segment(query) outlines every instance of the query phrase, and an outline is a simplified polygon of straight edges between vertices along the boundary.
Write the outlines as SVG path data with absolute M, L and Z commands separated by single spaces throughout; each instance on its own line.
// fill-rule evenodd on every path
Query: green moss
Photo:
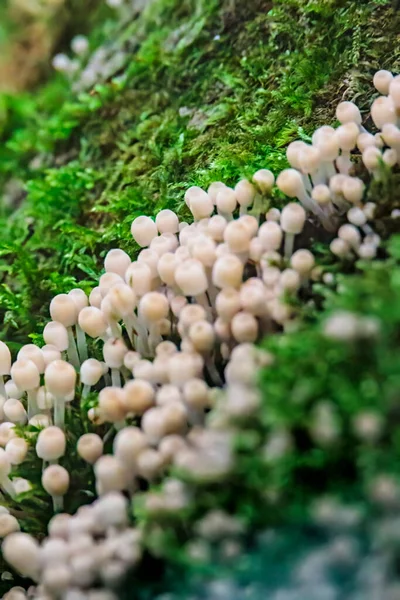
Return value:
M 4 184 L 12 177 L 23 181 L 27 195 L 22 206 L 9 219 L 10 209 L 3 207 L 2 238 L 0 244 L 2 283 L 0 302 L 6 325 L 1 336 L 20 342 L 40 325 L 51 294 L 64 290 L 77 280 L 91 281 L 101 269 L 101 260 L 107 249 L 117 244 L 133 253 L 136 247 L 130 240 L 129 226 L 133 217 L 143 211 L 151 212 L 167 205 L 182 211 L 182 194 L 189 184 L 207 185 L 218 178 L 231 184 L 241 176 L 249 176 L 260 166 L 277 171 L 285 166 L 284 145 L 299 136 L 306 139 L 316 125 L 334 121 L 334 104 L 342 97 L 356 99 L 364 109 L 370 96 L 372 72 L 379 67 L 398 68 L 400 57 L 393 42 L 400 18 L 386 2 L 311 2 L 286 0 L 273 5 L 264 0 L 246 2 L 177 2 L 173 0 L 156 0 L 133 22 L 117 31 L 109 22 L 94 35 L 98 41 L 106 34 L 128 51 L 124 78 L 107 82 L 76 98 L 57 75 L 34 96 L 3 97 L 3 141 L 0 159 L 0 184 Z M 10 200 L 21 201 L 21 193 Z

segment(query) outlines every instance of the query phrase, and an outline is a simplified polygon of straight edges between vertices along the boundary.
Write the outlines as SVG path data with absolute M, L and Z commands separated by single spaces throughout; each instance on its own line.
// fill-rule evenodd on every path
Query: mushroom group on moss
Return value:
M 184 200 L 191 215 L 190 224 L 170 210 L 161 210 L 154 220 L 142 214 L 134 219 L 130 230 L 139 250 L 136 260 L 117 247 L 107 253 L 99 282 L 89 295 L 78 289 L 54 297 L 50 305 L 50 321 L 43 330 L 44 346 L 25 345 L 13 362 L 7 345 L 0 343 L 0 418 L 1 471 L 0 486 L 5 494 L 15 497 L 11 468 L 24 462 L 30 442 L 15 435 L 15 424 L 43 425 L 34 450 L 43 463 L 42 487 L 52 498 L 55 512 L 62 510 L 64 496 L 68 494 L 71 475 L 62 463 L 68 442 L 68 407 L 96 394 L 96 404 L 85 411 L 94 430 L 81 436 L 75 450 L 93 470 L 99 499 L 71 516 L 59 514 L 50 523 L 49 536 L 40 547 L 8 519 L 1 530 L 9 534 L 3 545 L 4 556 L 16 570 L 35 579 L 45 597 L 68 598 L 68 590 L 87 589 L 100 584 L 111 587 L 126 570 L 140 561 L 142 531 L 129 523 L 126 497 L 134 496 L 141 480 L 151 487 L 145 502 L 149 510 L 179 511 L 190 500 L 191 486 L 166 479 L 159 497 L 150 490 L 174 467 L 185 472 L 189 482 L 223 481 L 236 463 L 231 431 L 235 422 L 257 415 L 261 400 L 256 377 L 258 367 L 271 365 L 273 358 L 256 345 L 264 337 L 296 327 L 300 304 L 310 297 L 314 283 L 322 280 L 325 272 L 301 235 L 309 221 L 327 231 L 333 260 L 373 259 L 381 242 L 373 227 L 374 205 L 365 201 L 365 183 L 353 174 L 352 154 L 358 156 L 374 179 L 380 177 L 379 165 L 391 167 L 399 161 L 398 80 L 380 71 L 374 79 L 378 91 L 385 94 L 373 102 L 372 117 L 380 132 L 373 134 L 365 131 L 357 105 L 345 101 L 337 107 L 338 128 L 323 126 L 314 133 L 311 145 L 301 141 L 291 143 L 286 152 L 290 167 L 277 176 L 264 168 L 255 173 L 251 181 L 242 179 L 233 188 L 216 181 L 206 191 L 194 185 L 186 191 Z M 214 527 L 241 528 L 229 515 L 212 514 L 199 525 L 199 531 L 208 531 Z M 349 330 L 343 318 L 326 324 L 326 334 Z M 291 199 L 281 210 L 270 205 L 277 190 Z M 107 439 L 114 435 L 111 455 L 96 427 L 108 423 Z M 88 356 L 92 338 L 98 341 L 102 355 Z M 75 50 L 85 51 L 84 40 L 76 40 Z M 101 564 L 89 556 L 102 556 Z M 23 560 L 25 555 L 31 560 L 28 568 Z

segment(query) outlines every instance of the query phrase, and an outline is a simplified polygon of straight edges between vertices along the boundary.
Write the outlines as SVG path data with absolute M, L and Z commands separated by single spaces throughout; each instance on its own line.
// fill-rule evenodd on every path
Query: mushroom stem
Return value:
M 337 174 L 337 172 L 334 165 L 332 161 L 325 161 L 323 164 L 326 176 L 326 179 L 329 181 L 331 177 L 332 177 Z
M 88 353 L 85 333 L 84 332 L 78 323 L 76 325 L 76 331 L 77 343 L 80 360 L 81 363 L 88 359 Z
M 55 495 L 53 496 L 52 497 L 53 505 L 53 509 L 55 513 L 61 512 L 63 509 L 63 496 L 59 496 Z
M 68 335 L 68 341 L 69 343 L 67 351 L 68 358 L 75 369 L 79 369 L 80 365 L 80 362 L 78 353 L 73 332 L 72 327 L 68 327 L 67 329 Z
M 263 197 L 262 195 L 257 193 L 254 200 L 252 210 L 248 213 L 253 216 L 259 221 L 261 212 L 262 212 L 263 201 Z
M 86 398 L 89 394 L 90 392 L 91 386 L 87 384 L 84 384 L 82 391 L 82 398 Z
M 60 397 L 56 397 L 54 403 L 54 424 L 61 429 L 64 430 L 65 418 L 65 402 L 64 398 Z
M 130 327 L 128 324 L 129 320 L 129 317 L 128 319 L 124 317 L 123 323 L 124 321 L 126 331 L 131 344 L 134 349 L 135 346 L 135 332 L 131 325 Z
M 115 338 L 121 338 L 121 329 L 117 321 L 110 318 L 109 323 L 112 335 Z
M 307 174 L 303 174 L 302 177 L 305 190 L 309 193 L 311 193 L 312 189 L 312 186 L 309 178 Z
M 217 210 L 218 215 L 224 217 L 228 222 L 232 220 L 233 220 L 233 214 L 228 212 L 220 211 L 222 210 L 218 209 Z
M 8 476 L 3 475 L 0 479 L 0 486 L 4 492 L 12 498 L 15 498 L 16 494 L 14 486 Z
M 150 352 L 152 356 L 154 356 L 156 347 L 158 346 L 158 344 L 162 342 L 162 337 L 160 334 L 160 328 L 159 323 L 152 323 L 149 327 L 149 337 L 148 339 Z
M 103 437 L 103 443 L 106 444 L 106 442 L 110 439 L 113 434 L 115 430 L 118 430 L 117 425 L 118 424 L 114 423 L 105 434 Z
M 111 371 L 112 386 L 117 387 L 121 387 L 121 377 L 119 369 L 115 368 L 112 368 Z
M 311 177 L 312 182 L 313 186 L 316 186 L 320 184 L 324 184 L 326 180 L 325 172 L 322 166 L 319 169 L 310 175 Z
M 141 354 L 146 355 L 149 353 L 147 338 L 147 331 L 140 320 L 135 314 L 131 314 L 124 317 L 124 321 L 129 335 L 129 329 L 131 333 L 136 333 L 138 337 L 137 343 L 138 345 L 138 350 Z
M 348 175 L 350 170 L 352 166 L 352 162 L 350 156 L 351 156 L 350 151 L 348 151 L 342 150 L 342 151 L 340 155 L 336 160 L 336 165 L 338 169 L 341 174 Z
M 28 390 L 27 394 L 28 398 L 28 419 L 32 418 L 35 415 L 39 413 L 39 410 L 37 402 L 37 395 L 38 389 L 36 388 L 37 389 Z
M 293 252 L 294 244 L 295 234 L 291 233 L 286 233 L 285 235 L 284 250 L 284 254 L 286 259 L 288 259 L 292 256 Z
M 317 214 L 318 212 L 318 205 L 316 204 L 305 190 L 301 190 L 300 192 L 299 190 L 298 198 L 305 209 L 313 213 L 313 214 Z
M 2 396 L 6 399 L 7 399 L 7 395 L 4 382 L 4 377 L 2 374 L 0 377 L 0 396 Z

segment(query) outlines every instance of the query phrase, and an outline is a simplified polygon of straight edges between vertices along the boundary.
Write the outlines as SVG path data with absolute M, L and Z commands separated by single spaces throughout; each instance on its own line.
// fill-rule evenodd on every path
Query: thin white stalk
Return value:
M 312 191 L 312 185 L 309 178 L 308 174 L 303 174 L 302 177 L 304 186 L 307 192 L 311 193 Z
M 152 323 L 149 328 L 149 339 L 148 337 L 150 351 L 152 356 L 154 356 L 156 347 L 158 346 L 158 344 L 162 342 L 162 337 L 160 333 L 160 328 L 159 323 Z
M 135 336 L 133 328 L 128 326 L 127 321 L 127 320 L 124 316 L 123 323 L 124 323 L 127 334 L 133 348 L 134 347 L 135 347 Z
M 332 161 L 327 161 L 323 163 L 323 164 L 326 175 L 327 180 L 331 180 L 329 179 L 338 173 L 337 172 L 334 165 Z
M 32 390 L 28 390 L 27 394 L 28 398 L 28 419 L 32 418 L 34 416 L 39 413 L 39 410 L 37 402 L 37 394 L 38 390 L 37 388 Z
M 68 339 L 69 345 L 67 351 L 68 356 L 69 360 L 74 367 L 74 369 L 75 367 L 78 371 L 80 367 L 80 362 L 78 353 L 73 332 L 72 327 L 68 327 L 67 329 L 68 333 Z
M 286 259 L 290 259 L 293 253 L 295 234 L 291 233 L 286 233 L 285 235 L 284 248 L 284 255 Z
M 53 497 L 52 495 L 53 505 L 53 509 L 55 513 L 61 512 L 63 509 L 63 496 L 58 496 L 54 495 Z
M 56 396 L 54 403 L 54 424 L 58 427 L 63 430 L 64 429 L 65 419 L 65 402 L 64 398 L 57 398 Z
M 148 344 L 148 333 L 146 328 L 138 317 L 134 314 L 128 315 L 124 318 L 124 321 L 128 331 L 129 329 L 133 332 L 131 333 L 136 332 L 138 337 L 137 342 L 137 350 L 143 355 L 148 355 L 150 351 Z
M 111 370 L 111 374 L 112 386 L 117 387 L 121 387 L 121 377 L 119 369 L 113 368 Z
M 259 221 L 263 206 L 263 202 L 264 198 L 261 194 L 256 194 L 253 204 L 253 206 L 249 214 L 253 216 Z
M 82 398 L 86 398 L 89 395 L 91 387 L 89 384 L 84 384 L 82 391 Z
M 114 431 L 116 428 L 115 423 L 114 425 L 110 427 L 108 431 L 107 431 L 103 437 L 103 443 L 105 444 L 110 438 L 113 435 Z
M 3 476 L 0 480 L 0 486 L 3 491 L 12 498 L 15 498 L 16 494 L 16 492 L 11 480 L 6 476 Z
M 310 212 L 315 213 L 316 204 L 305 190 L 302 191 L 302 192 L 298 194 L 298 198 L 299 200 L 302 204 L 304 208 Z
M 310 175 L 312 180 L 313 186 L 315 186 L 326 183 L 326 176 L 323 167 L 320 167 L 318 170 L 311 174 Z
M 120 338 L 122 333 L 121 328 L 118 323 L 117 321 L 110 319 L 109 322 L 110 327 L 112 335 L 115 338 Z
M 353 165 L 350 158 L 350 152 L 348 151 L 342 151 L 341 155 L 336 159 L 336 164 L 337 168 L 341 174 L 348 175 Z
M 217 209 L 217 211 L 218 215 L 223 217 L 229 222 L 233 220 L 233 214 L 228 212 L 220 211 L 222 210 Z
M 86 336 L 84 332 L 77 322 L 75 327 L 76 329 L 76 333 L 78 350 L 81 363 L 88 359 L 88 353 L 86 340 Z
M 7 396 L 4 381 L 4 377 L 2 374 L 0 377 L 0 395 L 7 399 Z
M 307 193 L 308 192 L 303 191 L 303 193 L 299 193 L 298 198 L 303 205 L 305 209 L 311 212 L 318 217 L 321 222 L 325 225 L 327 221 L 325 213 L 323 211 L 316 201 L 311 198 Z

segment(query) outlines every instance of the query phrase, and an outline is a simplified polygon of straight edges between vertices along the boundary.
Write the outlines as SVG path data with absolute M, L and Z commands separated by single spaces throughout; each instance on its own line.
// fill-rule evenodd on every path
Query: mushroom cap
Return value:
M 63 397 L 64 399 L 75 391 L 76 378 L 77 376 L 75 369 L 68 362 L 61 360 L 57 360 L 50 363 L 46 368 L 44 376 L 46 388 L 54 397 L 58 398 Z
M 70 479 L 68 471 L 60 465 L 50 465 L 43 471 L 42 478 L 42 485 L 46 492 L 53 496 L 61 496 L 65 495 L 68 490 L 70 482 Z
M 39 546 L 36 540 L 29 534 L 19 532 L 15 532 L 6 537 L 2 544 L 2 552 L 5 559 L 11 566 L 24 576 L 36 578 L 39 568 Z
M 4 342 L 0 341 L 0 374 L 1 376 L 8 375 L 10 374 L 11 364 L 11 355 L 10 351 L 8 347 Z
M 103 454 L 103 450 L 104 446 L 102 438 L 98 435 L 93 433 L 88 433 L 81 436 L 78 441 L 77 446 L 77 451 L 80 456 L 88 463 L 93 464 Z
M 67 294 L 59 294 L 53 298 L 50 304 L 50 313 L 52 320 L 58 322 L 62 323 L 66 327 L 70 327 L 76 324 L 78 315 L 78 310 L 77 306 L 72 297 Z
M 45 343 L 49 345 L 53 345 L 61 352 L 67 350 L 69 343 L 68 336 L 68 332 L 66 328 L 62 323 L 55 321 L 51 321 L 47 323 L 43 331 L 43 336 Z
M 12 379 L 18 388 L 25 391 L 29 391 L 38 388 L 40 384 L 40 374 L 36 364 L 32 360 L 26 359 L 18 359 L 12 366 L 10 371 Z
M 65 454 L 66 446 L 66 440 L 64 432 L 59 427 L 53 426 L 49 426 L 41 431 L 39 434 L 36 445 L 36 452 L 39 458 L 41 458 L 46 461 L 57 460 Z

